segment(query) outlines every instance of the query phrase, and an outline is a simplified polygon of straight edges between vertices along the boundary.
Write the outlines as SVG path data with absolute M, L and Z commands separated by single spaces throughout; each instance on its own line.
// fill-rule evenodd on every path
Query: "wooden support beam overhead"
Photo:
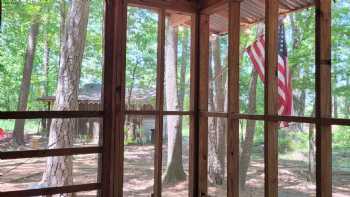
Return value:
M 216 12 L 224 9 L 227 8 L 229 0 L 219 0 L 215 2 L 214 1 L 208 2 L 211 0 L 206 0 L 208 1 L 203 1 L 200 6 L 200 10 L 202 14 L 208 14 L 208 15 L 212 14 Z
M 331 94 L 331 0 L 316 0 L 316 114 L 316 118 L 331 118 L 332 101 Z M 331 150 L 332 142 L 331 125 L 327 125 L 318 123 L 316 126 L 316 180 L 317 188 L 316 186 L 317 197 L 328 197 L 332 196 L 332 169 L 331 165 L 332 149 Z
M 165 20 L 166 14 L 164 9 L 160 9 L 158 17 L 158 38 L 157 61 L 157 67 L 156 102 L 156 111 L 163 111 L 164 97 L 164 84 L 165 50 L 165 28 L 166 22 Z M 163 133 L 163 114 L 157 114 L 155 124 L 156 124 L 155 141 L 155 151 L 154 170 L 155 168 L 154 177 L 154 197 L 161 197 L 162 185 L 162 155 Z
M 176 14 L 172 13 L 170 15 L 170 22 L 172 26 L 178 26 L 180 25 L 191 26 L 191 17 L 187 15 L 180 14 Z
M 208 72 L 209 66 L 209 16 L 201 13 L 200 18 L 200 28 L 199 28 L 201 32 L 200 37 L 199 48 L 200 52 L 199 73 L 199 112 L 208 112 L 208 77 L 209 70 Z M 199 162 L 198 171 L 199 171 L 198 178 L 199 180 L 198 185 L 199 189 L 198 196 L 200 197 L 207 196 L 208 168 L 208 117 L 200 116 L 199 123 L 200 121 L 199 128 Z
M 265 28 L 266 33 L 265 52 L 265 102 L 265 115 L 278 115 L 277 102 L 277 66 L 278 30 L 278 14 L 279 0 L 265 0 L 266 6 L 265 5 L 266 11 L 265 22 L 266 30 Z M 265 165 L 265 197 L 278 197 L 278 128 L 278 122 L 274 121 L 265 121 L 264 130 L 264 137 L 265 143 L 264 147 Z
M 181 12 L 191 13 L 195 13 L 197 10 L 197 3 L 196 1 L 176 0 L 171 1 L 155 0 L 127 0 L 129 5 L 132 6 L 146 8 L 159 10 L 157 9 L 169 9 Z
M 229 46 L 228 51 L 228 113 L 227 146 L 227 197 L 239 197 L 239 149 L 239 120 L 233 118 L 233 114 L 240 112 L 239 99 L 239 76 L 240 71 L 239 67 L 240 51 L 240 5 L 241 5 L 240 1 L 233 1 L 228 4 L 229 6 L 229 20 L 228 35 L 229 39 L 228 42 Z

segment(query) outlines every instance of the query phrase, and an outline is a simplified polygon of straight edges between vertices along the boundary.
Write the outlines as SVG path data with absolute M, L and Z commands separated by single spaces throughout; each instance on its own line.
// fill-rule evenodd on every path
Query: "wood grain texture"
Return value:
M 43 157 L 64 156 L 73 155 L 85 154 L 102 153 L 102 147 L 79 147 L 75 148 L 67 148 L 53 149 L 35 150 L 15 151 L 0 152 L 0 158 L 1 160 L 18 159 L 26 158 Z
M 191 15 L 191 58 L 190 65 L 191 63 L 190 74 L 190 85 L 191 83 L 190 92 L 190 109 L 192 113 L 190 117 L 190 144 L 189 175 L 189 196 L 192 197 L 198 196 L 198 175 L 199 153 L 199 105 L 198 107 L 199 101 L 199 59 L 200 61 L 199 52 L 199 43 L 200 31 L 199 27 L 200 17 L 199 11 Z
M 316 114 L 316 118 L 330 118 L 332 114 L 331 81 L 331 0 L 316 0 Z M 331 126 L 319 123 L 317 123 L 316 126 L 316 189 L 317 197 L 328 197 L 332 196 L 332 168 L 331 164 L 332 160 L 332 139 Z
M 13 119 L 32 119 L 51 118 L 81 118 L 98 117 L 102 117 L 104 113 L 103 111 L 24 111 L 22 112 L 0 112 L 0 120 Z
M 105 2 L 105 38 L 104 49 L 105 53 L 104 62 L 104 97 L 103 108 L 104 112 L 103 133 L 103 149 L 101 170 L 102 196 L 114 196 L 118 197 L 122 196 L 123 178 L 123 167 L 124 125 L 124 112 L 125 108 L 124 104 L 125 70 L 125 59 L 126 37 L 126 18 L 127 12 L 126 1 L 122 0 L 110 0 Z
M 45 188 L 39 189 L 21 190 L 17 191 L 1 192 L 1 196 L 8 197 L 23 197 L 47 195 L 51 195 L 65 193 L 73 193 L 83 191 L 89 191 L 94 190 L 101 189 L 101 184 L 99 183 L 92 183 L 88 184 L 74 185 L 69 186 L 55 187 Z
M 239 67 L 240 51 L 239 44 L 240 46 L 240 2 L 229 2 L 229 34 L 228 65 L 228 118 L 227 141 L 227 197 L 239 197 L 239 149 L 239 119 L 233 119 L 233 113 L 239 113 L 240 109 L 239 102 L 239 75 L 240 71 Z
M 278 14 L 279 0 L 265 0 L 266 15 L 265 18 L 266 43 L 265 46 L 265 82 L 265 115 L 277 115 L 277 105 L 274 103 L 277 103 L 277 63 L 278 29 Z M 265 165 L 265 197 L 278 197 L 278 133 L 277 135 L 278 122 L 272 121 L 265 121 L 264 130 L 264 139 L 265 143 L 264 147 Z
M 164 78 L 165 56 L 165 28 L 166 22 L 165 20 L 166 14 L 164 9 L 160 9 L 158 13 L 159 13 L 158 18 L 158 38 L 157 61 L 157 67 L 156 102 L 156 111 L 163 111 L 164 99 Z M 163 133 L 163 116 L 160 112 L 156 117 L 155 124 L 156 124 L 155 137 L 156 141 L 155 142 L 155 149 L 154 170 L 155 168 L 154 177 L 154 197 L 161 197 L 162 185 L 162 155 Z
M 200 30 L 199 51 L 200 55 L 199 68 L 199 102 L 198 106 L 199 108 L 199 112 L 208 112 L 208 77 L 209 70 L 208 72 L 209 66 L 209 15 L 200 15 Z M 198 196 L 207 196 L 208 168 L 208 117 L 200 116 L 199 121 L 199 154 L 198 177 Z
M 128 5 L 138 7 L 152 9 L 158 10 L 156 9 L 170 9 L 176 11 L 188 13 L 195 13 L 197 10 L 197 2 L 193 0 L 169 0 L 165 1 L 161 0 L 128 0 Z

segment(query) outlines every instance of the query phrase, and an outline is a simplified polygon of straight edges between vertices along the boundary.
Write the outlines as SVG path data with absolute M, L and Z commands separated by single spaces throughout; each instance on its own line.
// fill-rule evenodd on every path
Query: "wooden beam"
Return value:
M 201 111 L 200 114 L 200 116 L 207 117 L 219 117 L 226 118 L 228 117 L 228 113 L 224 112 L 209 112 Z
M 240 71 L 239 67 L 240 61 L 239 62 L 240 56 L 240 7 L 241 3 L 238 1 L 232 1 L 228 4 L 229 6 L 229 13 L 228 42 L 229 46 L 228 51 L 228 117 L 227 144 L 227 197 L 239 197 L 239 150 L 240 149 L 239 142 L 239 119 L 233 119 L 233 113 L 240 113 L 239 99 L 239 79 Z
M 164 99 L 164 85 L 165 51 L 165 28 L 166 22 L 165 20 L 166 14 L 164 9 L 160 9 L 158 17 L 158 38 L 157 61 L 157 67 L 156 102 L 156 111 L 163 111 Z M 154 197 L 161 197 L 162 185 L 162 155 L 163 133 L 163 114 L 157 114 L 155 123 L 156 125 L 155 140 L 156 138 L 155 145 L 155 151 L 154 170 L 155 168 L 154 177 Z
M 90 184 L 73 185 L 69 186 L 53 187 L 37 189 L 21 190 L 17 191 L 1 192 L 1 196 L 12 197 L 19 197 L 19 196 L 23 197 L 49 195 L 59 194 L 68 193 L 74 193 L 84 191 L 89 191 L 94 190 L 101 189 L 101 184 L 99 183 L 88 183 Z
M 99 117 L 103 118 L 104 112 L 102 111 L 20 111 L 16 112 L 0 112 L 0 119 L 6 120 L 11 119 L 32 119 L 51 118 L 80 118 Z
M 128 5 L 138 7 L 152 9 L 158 10 L 161 9 L 169 9 L 182 12 L 189 13 L 195 13 L 197 10 L 197 5 L 196 1 L 192 1 L 178 0 L 171 1 L 153 0 L 126 0 L 128 1 Z
M 190 110 L 194 114 L 190 116 L 190 144 L 189 173 L 189 196 L 194 197 L 198 196 L 198 176 L 199 154 L 199 105 L 198 107 L 199 101 L 199 64 L 200 60 L 199 53 L 199 44 L 200 30 L 199 26 L 200 16 L 199 12 L 191 15 L 191 58 L 190 62 L 191 66 L 190 69 Z
M 277 115 L 277 80 L 277 59 L 278 37 L 278 14 L 279 0 L 265 0 L 266 26 L 265 59 L 265 115 Z M 264 147 L 265 171 L 265 197 L 278 197 L 278 130 L 278 122 L 274 121 L 265 121 L 264 128 L 264 137 L 265 143 Z
M 199 48 L 200 52 L 199 69 L 199 101 L 198 106 L 200 112 L 208 112 L 208 76 L 209 70 L 208 72 L 209 66 L 209 16 L 201 13 L 200 18 L 200 28 L 201 34 L 200 32 Z M 208 117 L 200 116 L 199 123 L 200 121 L 199 128 L 199 153 L 198 180 L 199 178 L 198 187 L 198 197 L 207 196 L 208 168 Z
M 115 145 L 112 139 L 114 138 L 115 134 L 115 124 L 114 119 L 116 115 L 115 108 L 116 104 L 115 102 L 116 86 L 114 85 L 116 80 L 116 76 L 115 67 L 116 63 L 115 52 L 115 27 L 117 15 L 119 11 L 115 0 L 113 1 L 106 1 L 105 6 L 105 22 L 104 26 L 105 30 L 104 49 L 104 63 L 103 100 L 103 108 L 104 112 L 110 116 L 110 119 L 104 116 L 103 123 L 103 153 L 101 157 L 101 168 L 100 166 L 101 173 L 100 177 L 102 185 L 101 196 L 108 196 L 113 195 L 113 183 L 114 181 L 112 175 L 114 171 L 114 163 L 112 158 L 115 158 L 114 153 L 114 147 Z
M 177 26 L 182 25 L 191 26 L 191 17 L 187 15 L 179 14 L 175 13 L 171 13 L 170 16 L 170 22 L 172 26 Z
M 103 91 L 104 95 L 103 110 L 104 108 L 103 133 L 103 149 L 101 170 L 102 196 L 112 196 L 121 197 L 123 194 L 123 167 L 124 129 L 124 109 L 125 101 L 124 97 L 125 85 L 125 64 L 126 34 L 127 26 L 126 28 L 127 5 L 125 0 L 111 0 L 106 1 L 105 22 L 105 34 L 104 79 L 104 87 Z
M 0 152 L 0 160 L 17 159 L 27 158 L 40 157 L 45 157 L 62 156 L 75 155 L 88 154 L 101 153 L 102 151 L 102 147 L 78 147 L 74 148 L 70 148 L 52 149 L 34 150 L 16 151 L 12 151 Z
M 228 4 L 229 0 L 220 0 L 216 1 L 210 0 L 203 0 L 201 3 L 200 7 L 200 11 L 202 14 L 206 14 L 209 15 L 226 8 L 228 7 Z
M 332 101 L 331 94 L 331 0 L 316 0 L 316 114 L 316 118 L 330 118 L 331 116 Z M 317 183 L 316 189 L 317 197 L 328 197 L 332 196 L 332 169 L 331 164 L 332 158 L 332 140 L 331 127 L 330 125 L 316 124 L 316 185 Z
M 160 111 L 154 110 L 150 111 L 136 110 L 126 110 L 125 113 L 127 115 L 159 115 L 159 114 L 164 116 L 165 115 L 181 115 L 179 116 L 188 115 L 192 115 L 195 113 L 192 111 Z
M 125 86 L 126 52 L 127 28 L 127 0 L 117 0 L 117 9 L 113 11 L 117 11 L 117 16 L 115 29 L 116 39 L 114 44 L 116 48 L 116 53 L 113 54 L 116 58 L 115 70 L 116 74 L 116 81 L 115 110 L 115 117 L 112 116 L 112 121 L 115 121 L 115 130 L 111 131 L 115 133 L 115 138 L 112 138 L 115 149 L 115 151 L 110 151 L 115 154 L 111 156 L 114 163 L 115 170 L 113 174 L 114 184 L 113 196 L 119 197 L 123 197 L 123 188 L 124 166 L 124 130 L 125 108 Z M 111 119 L 111 117 L 109 117 L 107 112 L 105 119 Z

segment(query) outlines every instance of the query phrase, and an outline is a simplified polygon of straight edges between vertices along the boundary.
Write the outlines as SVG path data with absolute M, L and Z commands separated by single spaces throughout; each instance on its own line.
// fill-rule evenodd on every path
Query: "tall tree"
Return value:
M 49 63 L 50 53 L 49 40 L 48 36 L 49 37 L 47 33 L 45 33 L 44 49 L 43 62 L 43 67 L 44 81 L 42 85 L 42 96 L 48 96 L 49 94 Z
M 250 163 L 252 146 L 253 146 L 254 137 L 256 130 L 256 121 L 254 120 L 247 120 L 246 130 L 244 139 L 242 147 L 242 151 L 240 157 L 240 161 L 241 165 L 240 170 L 240 185 L 241 189 L 245 190 L 245 184 L 248 170 Z M 258 75 L 255 69 L 252 70 L 249 92 L 248 105 L 248 109 L 247 113 L 250 114 L 255 114 L 256 112 L 256 93 L 257 81 Z
M 177 80 L 177 54 L 178 32 L 177 27 L 171 26 L 169 18 L 167 18 L 166 28 L 165 49 L 165 89 L 166 105 L 166 109 L 170 111 L 177 111 L 178 109 Z M 169 116 L 166 118 L 167 128 L 168 145 L 167 168 L 163 179 L 164 183 L 172 183 L 180 181 L 186 178 L 183 167 L 182 160 L 182 135 L 181 130 L 178 129 L 180 121 L 179 116 Z
M 39 23 L 37 18 L 35 18 L 30 27 L 30 28 L 27 41 L 27 46 L 25 56 L 23 71 L 22 79 L 21 84 L 17 110 L 20 111 L 25 111 L 27 110 L 27 106 L 29 94 L 31 78 L 33 68 L 33 64 L 37 42 L 37 39 L 39 31 Z M 17 119 L 15 122 L 14 135 L 16 142 L 20 145 L 24 145 L 24 130 L 25 120 L 23 119 Z
M 188 51 L 188 37 L 189 32 L 186 28 L 182 33 L 182 38 L 181 42 L 182 50 L 181 58 L 180 75 L 178 83 L 178 105 L 179 111 L 184 111 L 184 106 L 186 90 L 186 79 L 188 59 L 189 56 Z M 182 143 L 182 138 L 183 120 L 183 116 L 179 116 L 179 124 L 177 128 L 179 135 L 181 135 L 181 145 Z M 180 148 L 182 149 L 182 145 Z
M 240 156 L 240 178 L 239 176 L 240 187 L 243 191 L 245 188 L 245 184 L 246 182 L 248 169 L 250 164 L 252 151 L 252 147 L 254 142 L 254 138 L 256 131 L 256 121 L 254 120 L 247 120 L 245 136 L 244 135 L 244 140 L 242 143 L 242 150 Z M 255 114 L 257 111 L 257 88 L 258 74 L 256 70 L 252 67 L 248 96 L 248 107 L 246 113 L 249 114 Z M 257 24 L 256 35 L 257 38 L 260 35 L 263 30 L 263 28 L 261 24 Z
M 81 67 L 85 43 L 88 19 L 89 11 L 89 0 L 72 0 L 72 2 L 66 18 L 63 44 L 61 48 L 59 74 L 54 109 L 59 111 L 78 110 L 78 93 Z M 45 172 L 43 176 L 43 180 L 46 181 L 48 186 L 58 186 L 69 185 L 73 183 L 73 165 L 72 156 L 59 156 L 48 158 Z M 75 121 L 71 119 L 53 119 L 50 130 L 48 147 L 49 149 L 62 148 L 70 148 L 73 144 L 73 132 L 75 129 Z M 58 196 L 70 196 L 67 194 L 62 194 Z
M 226 123 L 224 119 L 220 118 L 213 118 L 209 121 L 208 136 L 208 141 L 209 145 L 208 154 L 208 168 L 209 178 L 210 182 L 220 185 L 223 184 L 225 168 L 225 137 Z M 220 40 L 218 36 L 213 36 L 211 40 L 211 47 L 212 61 L 213 65 L 209 69 L 214 71 L 210 71 L 211 81 L 212 81 L 209 96 L 209 102 L 212 106 L 210 108 L 212 111 L 221 112 L 225 111 L 225 88 L 226 80 L 224 76 L 224 66 L 222 66 Z
M 300 27 L 297 23 L 295 17 L 295 15 L 290 15 L 290 20 L 292 32 L 292 50 L 295 51 L 299 49 L 301 44 L 301 39 L 302 33 L 300 29 Z M 302 88 L 299 92 L 299 96 L 294 95 L 293 99 L 294 109 L 295 110 L 297 115 L 302 116 L 306 115 L 305 114 L 306 96 L 306 92 L 305 88 Z M 298 64 L 300 62 L 295 62 L 295 64 L 291 65 L 291 69 L 292 67 L 294 71 L 292 75 L 298 78 L 298 79 L 302 78 L 302 65 Z M 302 125 L 299 125 L 300 128 L 302 128 Z

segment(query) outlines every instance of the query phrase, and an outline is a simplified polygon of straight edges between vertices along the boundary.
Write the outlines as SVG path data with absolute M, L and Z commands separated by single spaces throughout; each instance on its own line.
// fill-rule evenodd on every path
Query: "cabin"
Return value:
M 100 84 L 88 83 L 80 89 L 77 98 L 79 111 L 62 110 L 53 108 L 57 95 L 37 98 L 48 106 L 46 110 L 36 111 L 12 111 L 0 112 L 0 120 L 33 119 L 43 119 L 44 127 L 50 134 L 47 147 L 28 150 L 8 150 L 0 152 L 1 160 L 0 166 L 17 165 L 11 174 L 24 176 L 20 169 L 31 169 L 36 175 L 23 177 L 23 183 L 17 183 L 0 171 L 0 183 L 6 185 L 7 189 L 0 185 L 0 196 L 101 196 L 105 197 L 140 196 L 238 197 L 259 196 L 271 197 L 308 196 L 326 197 L 350 195 L 349 147 L 340 150 L 335 141 L 346 139 L 341 133 L 350 132 L 349 104 L 341 114 L 338 108 L 350 98 L 345 94 L 347 77 L 335 79 L 333 69 L 337 67 L 333 55 L 335 50 L 332 38 L 340 28 L 332 28 L 332 11 L 337 3 L 330 0 L 105 0 L 102 17 L 91 21 L 104 21 L 101 25 L 103 38 L 102 78 Z M 71 131 L 83 133 L 92 129 L 97 142 L 90 144 L 69 143 L 59 135 L 68 136 Z M 67 177 L 55 175 L 49 167 L 62 158 L 62 166 L 71 160 L 71 174 Z M 63 126 L 70 127 L 69 119 L 79 119 L 76 131 L 60 130 L 50 125 L 61 121 Z M 345 17 L 342 22 L 346 27 L 350 27 L 350 21 Z M 305 48 L 299 56 L 295 53 L 302 44 Z M 301 32 L 305 33 L 295 41 L 291 38 Z M 66 31 L 67 37 L 80 31 Z M 52 144 L 52 139 L 56 139 L 59 145 Z M 337 97 L 338 103 L 345 102 L 334 107 Z M 99 28 L 93 25 L 92 32 Z M 299 69 L 288 70 L 292 66 Z M 67 76 L 59 74 L 62 79 Z

